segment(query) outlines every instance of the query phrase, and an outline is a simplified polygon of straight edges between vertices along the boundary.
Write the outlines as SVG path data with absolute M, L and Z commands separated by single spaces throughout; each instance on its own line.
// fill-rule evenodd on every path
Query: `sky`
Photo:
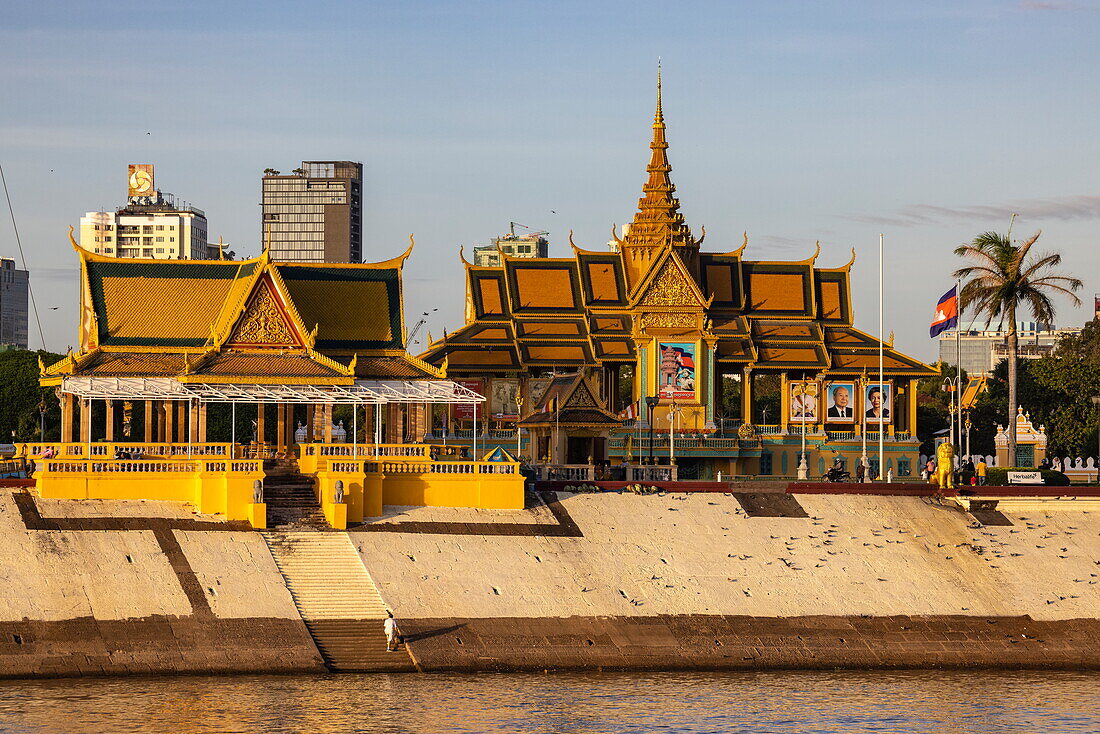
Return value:
M 111 210 L 124 203 L 127 163 L 155 163 L 158 187 L 206 210 L 212 240 L 221 235 L 241 256 L 260 253 L 260 180 L 265 167 L 289 172 L 303 160 L 355 159 L 364 163 L 364 259 L 381 261 L 402 253 L 413 233 L 417 244 L 405 270 L 406 318 L 410 328 L 425 310 L 434 337 L 463 323 L 464 285 L 458 246 L 487 243 L 514 222 L 550 232 L 551 256 L 569 256 L 569 230 L 580 248 L 604 249 L 612 226 L 631 221 L 649 157 L 657 58 L 661 58 L 672 177 L 688 224 L 697 235 L 706 226 L 706 251 L 732 251 L 749 235 L 748 259 L 804 259 L 821 243 L 820 267 L 840 266 L 857 250 L 852 285 L 857 328 L 878 333 L 878 236 L 884 233 L 885 325 L 902 351 L 929 361 L 938 354 L 927 330 L 937 300 L 952 284 L 953 248 L 986 230 L 1006 231 L 1015 212 L 1014 240 L 1043 230 L 1037 249 L 1061 252 L 1064 270 L 1084 280 L 1082 308 L 1059 300 L 1059 325 L 1079 325 L 1089 318 L 1100 271 L 1100 84 L 1100 2 L 954 0 L 950 2 L 544 2 L 469 0 L 442 2 L 69 2 L 0 0 L 0 155 L 49 350 L 62 351 L 76 342 L 78 270 L 66 233 L 86 211 Z M 0 256 L 20 258 L 8 213 L 0 212 Z M 31 347 L 41 344 L 32 316 Z

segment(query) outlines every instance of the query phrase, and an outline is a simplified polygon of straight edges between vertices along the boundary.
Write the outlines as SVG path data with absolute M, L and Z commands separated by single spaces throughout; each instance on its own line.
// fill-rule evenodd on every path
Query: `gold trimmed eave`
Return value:
M 593 427 L 600 428 L 608 426 L 622 426 L 622 421 L 604 410 L 596 408 L 564 408 L 556 414 L 551 412 L 545 413 L 535 413 L 519 421 L 519 425 L 526 427 L 548 427 L 581 428 Z

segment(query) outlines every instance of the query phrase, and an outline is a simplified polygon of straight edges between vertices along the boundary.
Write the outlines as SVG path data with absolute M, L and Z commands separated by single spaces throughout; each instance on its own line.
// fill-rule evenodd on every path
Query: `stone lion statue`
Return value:
M 933 477 L 933 483 L 937 485 L 940 489 L 955 489 L 953 463 L 954 453 L 953 446 L 947 442 L 943 442 L 937 449 L 937 464 L 935 473 Z

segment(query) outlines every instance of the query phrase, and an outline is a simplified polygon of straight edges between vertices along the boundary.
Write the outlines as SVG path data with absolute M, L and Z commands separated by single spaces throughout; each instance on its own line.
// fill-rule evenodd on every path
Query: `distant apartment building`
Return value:
M 14 259 L 0 258 L 0 345 L 10 346 L 22 349 L 28 348 L 28 326 L 29 310 L 28 306 L 29 286 L 29 275 L 28 271 L 17 268 Z
M 510 257 L 525 258 L 548 258 L 548 232 L 535 232 L 524 235 L 515 235 L 513 222 L 510 233 L 493 239 L 492 244 L 473 247 L 474 265 L 484 267 L 498 267 L 501 263 L 500 252 Z
M 127 204 L 113 212 L 87 212 L 80 220 L 80 244 L 84 249 L 107 256 L 130 258 L 173 259 L 207 259 L 209 255 L 207 218 L 202 210 L 179 201 L 170 193 L 162 192 L 154 187 L 152 165 L 130 165 Z
M 272 169 L 265 170 L 262 180 L 262 240 L 272 259 L 277 261 L 304 262 L 356 263 L 362 261 L 362 163 L 347 161 L 303 161 L 301 167 L 286 175 Z
M 939 337 L 939 360 L 952 365 L 959 363 L 964 371 L 971 375 L 989 374 L 999 362 L 1007 357 L 1007 332 L 1002 330 L 964 330 L 959 333 L 958 348 L 954 331 L 944 332 Z M 1080 333 L 1080 328 L 1057 328 L 1033 322 L 1022 322 L 1017 326 L 1018 344 L 1018 358 L 1023 359 L 1037 359 L 1051 354 L 1062 337 Z

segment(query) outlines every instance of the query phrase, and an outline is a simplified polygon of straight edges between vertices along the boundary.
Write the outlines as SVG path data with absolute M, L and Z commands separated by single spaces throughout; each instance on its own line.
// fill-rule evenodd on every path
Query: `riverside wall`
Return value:
M 49 500 L 7 490 L 0 491 L 0 678 L 153 673 L 298 672 L 325 670 L 324 664 L 296 608 L 262 537 L 251 529 L 210 516 L 195 515 L 182 504 L 143 501 Z
M 424 508 L 390 508 L 395 514 L 351 533 L 377 586 L 396 612 L 421 670 L 872 668 L 885 667 L 1023 667 L 1100 668 L 1100 513 L 1067 509 L 984 514 L 985 526 L 972 515 L 924 497 L 718 494 L 561 494 L 548 505 L 520 513 Z
M 399 620 L 412 660 L 418 670 L 616 670 L 944 667 L 1100 668 L 1100 513 L 1066 503 L 1029 511 L 967 513 L 924 497 L 730 493 L 649 495 L 544 493 L 525 511 L 386 507 L 384 517 L 350 529 L 349 537 L 384 600 Z M 192 513 L 186 506 L 163 502 L 47 500 L 7 489 L 0 493 L 0 677 L 151 673 L 322 672 L 327 668 L 261 535 L 247 527 Z

